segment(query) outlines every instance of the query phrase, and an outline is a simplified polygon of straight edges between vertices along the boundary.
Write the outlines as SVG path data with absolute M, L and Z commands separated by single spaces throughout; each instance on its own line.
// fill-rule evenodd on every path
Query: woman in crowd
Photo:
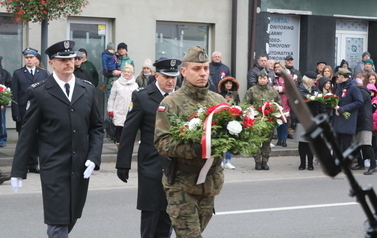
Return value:
M 314 170 L 313 163 L 313 159 L 314 157 L 309 145 L 308 141 L 301 136 L 304 131 L 304 129 L 300 123 L 299 124 L 293 112 L 292 115 L 292 120 L 294 120 L 296 125 L 295 135 L 295 139 L 299 142 L 298 147 L 300 159 L 300 164 L 298 168 L 300 170 L 305 170 L 307 165 L 307 170 Z M 298 87 L 299 91 L 304 99 L 308 99 L 308 96 L 315 96 L 321 93 L 315 85 L 317 76 L 314 71 L 309 71 L 304 74 L 302 79 L 302 83 Z M 314 117 L 323 112 L 323 107 L 320 102 L 314 101 L 308 101 L 307 104 L 311 112 Z
M 348 62 L 347 61 L 343 59 L 338 67 L 337 65 L 334 71 L 334 73 L 337 73 L 339 69 L 340 68 L 344 68 L 350 70 L 348 71 L 352 71 L 350 67 L 349 66 Z
M 108 101 L 107 109 L 109 117 L 113 117 L 113 123 L 116 128 L 116 144 L 119 148 L 119 143 L 123 127 L 128 111 L 129 106 L 131 102 L 132 94 L 133 91 L 138 88 L 135 78 L 133 74 L 133 66 L 129 64 L 123 68 L 121 75 L 118 80 L 114 81 Z
M 139 87 L 146 87 L 148 84 L 149 76 L 153 75 L 154 74 L 153 69 L 152 61 L 150 59 L 146 59 L 143 64 L 142 66 L 142 70 L 140 74 L 136 79 L 136 83 L 137 83 Z
M 220 81 L 218 85 L 218 92 L 226 99 L 229 104 L 238 104 L 240 101 L 238 92 L 239 88 L 239 83 L 235 78 L 231 77 L 226 77 L 221 80 Z M 232 155 L 230 152 L 226 152 L 224 158 L 222 162 L 223 167 L 227 169 L 235 169 L 235 166 L 232 165 L 230 161 L 231 161 Z
M 285 92 L 284 79 L 285 78 L 281 77 L 280 72 L 286 70 L 282 63 L 278 62 L 277 61 L 274 65 L 274 70 L 276 77 L 275 76 L 275 81 L 277 84 L 277 89 L 279 93 L 282 102 L 283 110 L 283 111 L 286 115 L 288 120 L 290 120 L 289 116 L 290 110 L 287 94 L 286 96 Z M 286 142 L 288 135 L 288 122 L 286 122 L 277 127 L 277 133 L 278 141 L 276 145 L 284 147 L 288 147 Z
M 258 76 L 257 83 L 256 85 L 251 87 L 245 94 L 244 102 L 253 105 L 261 105 L 265 102 L 275 102 L 281 105 L 281 99 L 277 91 L 273 87 L 268 85 L 269 79 L 268 81 L 268 76 L 267 72 L 263 69 Z M 253 154 L 255 161 L 255 170 L 269 170 L 269 166 L 267 164 L 270 156 L 271 148 L 270 144 L 272 139 L 274 129 L 272 129 L 266 141 L 262 143 L 262 147 L 260 148 L 259 152 Z
M 371 84 L 376 85 L 377 74 L 373 72 L 366 74 L 365 78 L 364 76 L 363 85 L 367 86 L 365 85 Z

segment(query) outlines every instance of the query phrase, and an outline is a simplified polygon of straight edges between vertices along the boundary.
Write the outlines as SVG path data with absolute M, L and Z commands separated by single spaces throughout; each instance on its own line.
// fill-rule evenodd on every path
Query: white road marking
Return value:
M 258 209 L 246 210 L 234 211 L 220 212 L 216 212 L 216 215 L 226 215 L 241 214 L 250 213 L 269 212 L 281 211 L 290 210 L 309 209 L 316 208 L 332 207 L 343 206 L 358 205 L 358 203 L 356 202 L 350 202 L 346 203 L 342 203 L 322 204 L 314 205 L 296 206 L 284 207 L 272 208 Z

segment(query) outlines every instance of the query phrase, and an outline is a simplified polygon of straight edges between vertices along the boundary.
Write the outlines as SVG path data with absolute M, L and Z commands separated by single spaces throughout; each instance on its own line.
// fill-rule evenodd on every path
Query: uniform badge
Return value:
M 69 49 L 70 45 L 70 42 L 68 41 L 64 41 L 64 47 L 65 49 Z
M 157 111 L 164 112 L 166 108 L 167 107 L 163 106 L 160 105 L 157 110 Z
M 26 109 L 27 111 L 30 107 L 30 101 L 31 100 L 27 101 Z
M 200 61 L 204 61 L 206 57 L 205 58 L 205 54 L 202 52 L 200 52 L 198 56 L 198 57 Z
M 170 60 L 170 66 L 173 67 L 176 65 L 176 60 Z
M 133 107 L 133 103 L 132 101 L 129 105 L 128 110 L 128 112 L 132 111 Z

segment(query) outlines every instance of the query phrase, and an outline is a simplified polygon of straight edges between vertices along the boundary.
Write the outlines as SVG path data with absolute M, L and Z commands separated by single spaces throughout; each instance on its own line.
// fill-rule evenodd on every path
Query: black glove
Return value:
M 339 107 L 338 110 L 339 114 L 343 114 L 341 113 L 345 112 L 343 108 L 341 107 Z
M 20 117 L 16 116 L 14 116 L 12 117 L 13 121 L 17 122 L 21 122 L 22 121 Z
M 194 143 L 193 145 L 193 149 L 198 157 L 201 157 L 202 155 L 202 145 L 198 143 Z
M 117 175 L 119 179 L 126 183 L 127 183 L 127 181 L 129 177 L 129 169 L 117 169 Z

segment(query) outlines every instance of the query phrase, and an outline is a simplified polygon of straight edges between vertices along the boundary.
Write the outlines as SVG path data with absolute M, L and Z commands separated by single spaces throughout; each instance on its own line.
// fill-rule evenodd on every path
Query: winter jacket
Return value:
M 240 86 L 238 81 L 235 78 L 231 77 L 227 77 L 220 80 L 220 82 L 218 84 L 218 92 L 225 98 L 226 95 L 230 93 L 234 97 L 235 93 L 236 94 L 236 98 L 235 96 L 234 101 L 237 105 L 240 101 L 240 100 L 238 92 Z M 233 86 L 232 87 L 229 91 L 225 89 L 225 83 L 229 81 L 231 81 L 233 82 Z
M 345 112 L 349 112 L 351 115 L 347 120 L 340 112 L 338 116 L 335 113 L 332 119 L 332 124 L 334 131 L 338 133 L 349 134 L 356 134 L 357 121 L 358 115 L 358 111 L 359 107 L 361 107 L 363 103 L 361 94 L 360 90 L 353 80 L 349 79 L 349 80 L 337 85 L 336 94 L 340 99 L 339 106 Z
M 114 82 L 108 101 L 107 110 L 109 112 L 113 112 L 114 114 L 113 122 L 115 126 L 119 126 L 123 127 L 125 122 L 128 111 L 129 106 L 131 102 L 132 94 L 133 91 L 138 88 L 134 75 L 129 81 L 122 76 Z
M 112 54 L 107 50 L 104 52 L 102 52 L 102 65 L 104 73 L 111 73 L 111 71 L 117 70 L 121 70 L 120 65 L 118 59 L 115 55 L 116 54 Z M 107 76 L 106 74 L 105 76 Z
M 209 65 L 210 72 L 210 76 L 216 88 L 217 89 L 218 89 L 218 85 L 221 80 L 222 79 L 228 76 L 231 76 L 230 71 L 230 69 L 224 64 L 220 62 L 221 63 L 217 63 L 212 61 Z M 216 91 L 219 92 L 220 94 L 220 91 Z
M 290 112 L 290 108 L 287 95 L 285 93 L 285 89 L 284 78 L 282 77 L 278 74 L 276 74 L 275 82 L 277 83 L 278 89 L 279 94 L 281 98 L 283 108 L 283 112 Z M 290 75 L 291 77 L 293 76 L 291 75 Z
M 371 95 L 369 90 L 364 86 L 359 86 L 359 87 L 362 97 L 363 105 L 359 108 L 358 112 L 357 127 L 357 132 L 362 131 L 372 131 L 373 129 L 372 108 L 371 100 L 370 95 Z
M 122 69 L 124 68 L 126 64 L 131 64 L 135 69 L 134 62 L 128 55 L 124 56 L 121 56 L 117 55 L 117 58 L 119 62 L 121 70 Z

